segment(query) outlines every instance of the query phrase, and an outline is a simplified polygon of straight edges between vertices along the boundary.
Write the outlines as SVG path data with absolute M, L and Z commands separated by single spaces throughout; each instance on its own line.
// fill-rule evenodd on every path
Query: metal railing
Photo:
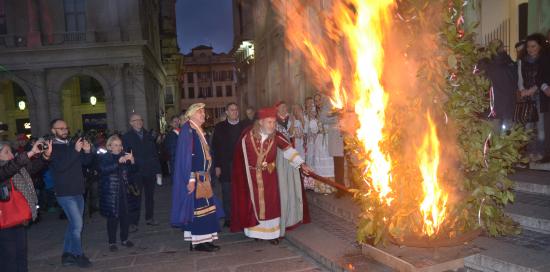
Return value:
M 511 35 L 510 30 L 511 32 L 510 23 L 510 18 L 506 19 L 501 23 L 492 31 L 488 33 L 483 36 L 483 45 L 486 46 L 493 40 L 497 39 L 502 41 L 504 45 L 506 51 L 510 52 L 509 51 L 513 46 L 511 43 Z

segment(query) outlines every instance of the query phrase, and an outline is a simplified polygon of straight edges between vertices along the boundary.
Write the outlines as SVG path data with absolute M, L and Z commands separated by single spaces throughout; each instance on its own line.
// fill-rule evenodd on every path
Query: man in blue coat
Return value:
M 173 180 L 172 206 L 171 213 L 171 226 L 183 229 L 185 241 L 191 242 L 190 250 L 210 252 L 217 251 L 221 248 L 213 243 L 218 237 L 218 233 L 220 229 L 218 221 L 223 215 L 223 210 L 213 192 L 211 185 L 210 170 L 213 164 L 209 146 L 202 127 L 205 121 L 205 104 L 197 103 L 190 106 L 186 112 L 185 116 L 187 120 L 182 126 L 178 139 Z

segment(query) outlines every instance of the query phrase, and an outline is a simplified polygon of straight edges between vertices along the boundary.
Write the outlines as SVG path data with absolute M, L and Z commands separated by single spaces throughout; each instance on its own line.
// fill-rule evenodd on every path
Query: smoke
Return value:
M 380 107 L 384 109 L 383 137 L 379 144 L 381 149 L 391 161 L 392 189 L 399 200 L 391 205 L 404 206 L 419 202 L 422 193 L 419 155 L 426 137 L 430 135 L 429 115 L 433 121 L 441 149 L 437 175 L 445 190 L 450 196 L 449 203 L 456 201 L 456 195 L 451 184 L 458 180 L 456 145 L 456 131 L 444 112 L 446 78 L 445 59 L 448 53 L 441 48 L 440 32 L 445 8 L 442 3 L 434 3 L 423 7 L 422 16 L 415 14 L 405 1 L 395 2 L 391 0 L 370 1 L 336 0 L 327 5 L 326 1 L 300 1 L 272 0 L 272 4 L 279 16 L 280 23 L 285 27 L 285 44 L 288 50 L 301 52 L 304 57 L 306 74 L 313 85 L 332 98 L 333 104 L 341 108 L 341 127 L 347 134 L 356 136 L 360 127 L 368 125 L 358 119 L 358 108 L 368 104 L 375 109 Z M 358 84 L 358 77 L 373 74 L 378 71 L 371 71 L 370 60 L 365 61 L 363 52 L 359 52 L 365 44 L 373 47 L 379 55 L 365 55 L 376 60 L 380 58 L 381 73 L 379 79 L 384 91 L 383 99 L 376 100 L 376 95 L 370 97 L 366 104 L 357 100 L 363 99 L 365 92 L 374 92 L 377 84 L 365 86 Z M 371 33 L 359 38 L 354 31 L 368 32 L 363 29 L 356 30 L 353 26 L 362 25 L 364 19 L 376 17 L 381 21 L 369 26 Z M 369 42 L 370 35 L 382 37 L 381 44 Z M 360 11 L 368 14 L 357 15 Z M 372 138 L 376 135 L 374 128 Z

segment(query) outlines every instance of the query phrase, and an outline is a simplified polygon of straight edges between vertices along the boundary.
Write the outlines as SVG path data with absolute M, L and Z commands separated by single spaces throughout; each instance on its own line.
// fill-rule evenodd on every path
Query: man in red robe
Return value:
M 236 232 L 244 230 L 245 235 L 251 238 L 269 240 L 273 244 L 277 244 L 281 235 L 281 216 L 281 210 L 278 177 L 277 172 L 277 149 L 280 149 L 280 155 L 287 159 L 292 167 L 300 169 L 307 175 L 311 170 L 304 162 L 304 160 L 292 146 L 288 139 L 276 130 L 276 120 L 277 110 L 273 108 L 265 108 L 258 111 L 259 120 L 252 126 L 245 130 L 238 141 L 234 161 L 232 180 L 232 190 L 231 231 Z

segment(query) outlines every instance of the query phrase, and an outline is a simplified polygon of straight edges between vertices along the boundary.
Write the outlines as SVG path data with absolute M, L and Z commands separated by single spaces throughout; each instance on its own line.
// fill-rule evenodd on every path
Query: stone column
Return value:
M 49 133 L 50 111 L 48 107 L 48 92 L 46 82 L 46 72 L 43 70 L 32 70 L 31 73 L 32 82 L 35 82 L 31 87 L 32 96 L 32 100 L 29 109 L 29 114 L 31 121 L 31 126 L 32 134 L 36 136 L 41 136 L 45 134 Z
M 61 96 L 63 85 L 56 85 L 61 79 L 61 72 L 49 71 L 47 77 L 47 98 L 49 111 L 50 115 L 50 119 L 63 118 L 62 113 L 62 101 Z M 54 89 L 58 87 L 60 89 Z
M 125 102 L 125 97 L 123 70 L 124 66 L 122 64 L 110 65 L 110 69 L 112 72 L 112 81 L 111 86 L 113 86 L 109 93 L 112 106 L 113 124 L 113 128 L 116 130 L 123 131 L 127 126 L 127 112 Z
M 127 117 L 133 112 L 138 113 L 144 118 L 144 124 L 148 124 L 147 108 L 146 89 L 147 88 L 146 83 L 143 64 L 131 64 L 129 68 L 128 79 L 129 87 L 126 92 L 127 102 Z

